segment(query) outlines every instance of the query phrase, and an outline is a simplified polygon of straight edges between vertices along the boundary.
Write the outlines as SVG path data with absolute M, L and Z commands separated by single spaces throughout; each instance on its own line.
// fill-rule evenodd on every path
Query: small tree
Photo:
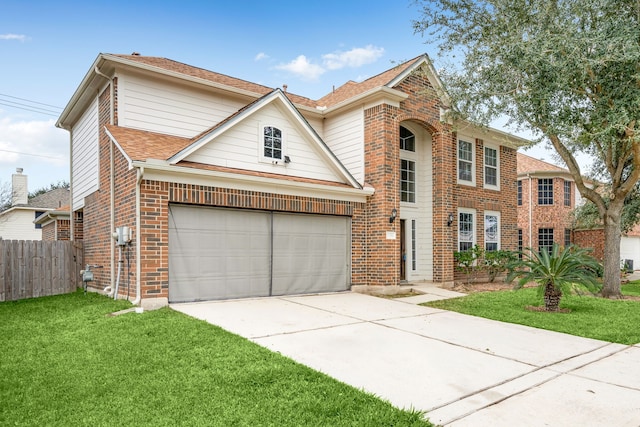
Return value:
M 489 282 L 493 282 L 498 275 L 506 271 L 507 271 L 509 265 L 517 259 L 513 252 L 504 250 L 499 250 L 497 251 L 485 251 L 484 256 L 484 266 L 489 278 Z
M 467 284 L 470 284 L 472 277 L 475 278 L 476 273 L 478 270 L 478 260 L 482 257 L 484 250 L 479 246 L 475 244 L 472 248 L 464 251 L 460 251 L 454 252 L 454 258 L 456 261 L 456 268 L 461 271 L 466 275 L 467 280 Z
M 570 292 L 577 286 L 582 285 L 590 291 L 595 292 L 599 290 L 601 286 L 597 279 L 597 272 L 602 268 L 597 260 L 589 255 L 586 249 L 573 246 L 562 248 L 558 245 L 554 244 L 550 253 L 546 248 L 538 252 L 528 248 L 522 259 L 514 262 L 512 272 L 507 276 L 509 281 L 519 277 L 514 289 L 521 289 L 526 283 L 534 282 L 538 284 L 539 295 L 543 296 L 545 311 L 558 312 L 560 301 L 563 294 Z

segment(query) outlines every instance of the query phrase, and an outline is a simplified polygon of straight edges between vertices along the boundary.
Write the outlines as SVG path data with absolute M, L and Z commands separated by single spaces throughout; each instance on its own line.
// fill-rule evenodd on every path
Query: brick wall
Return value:
M 42 226 L 42 240 L 45 241 L 52 241 L 56 239 L 55 226 L 55 222 L 49 222 L 51 223 Z
M 571 213 L 575 207 L 575 194 L 576 188 L 574 182 L 570 181 L 572 198 L 570 206 L 564 206 L 564 186 L 565 180 L 559 177 L 553 178 L 553 205 L 538 205 L 538 177 L 533 176 L 530 178 L 521 178 L 522 186 L 522 205 L 518 207 L 518 228 L 522 229 L 523 235 L 523 246 L 537 249 L 539 244 L 538 239 L 538 230 L 541 228 L 552 228 L 554 231 L 554 242 L 564 246 L 565 233 L 565 229 L 571 229 Z M 531 236 L 529 236 L 529 229 L 531 226 Z M 531 210 L 529 206 L 531 200 Z
M 389 224 L 388 218 L 393 207 L 400 212 L 399 193 L 399 128 L 402 122 L 409 121 L 425 128 L 432 135 L 433 199 L 433 279 L 437 282 L 451 283 L 454 279 L 454 266 L 453 253 L 457 248 L 457 219 L 451 226 L 447 226 L 447 219 L 450 213 L 457 217 L 457 207 L 473 207 L 476 211 L 478 245 L 484 245 L 484 211 L 489 210 L 501 212 L 501 248 L 512 250 L 517 249 L 516 170 L 516 150 L 506 147 L 500 147 L 500 191 L 483 189 L 483 140 L 476 140 L 476 186 L 457 185 L 457 136 L 452 127 L 440 121 L 441 104 L 435 91 L 424 73 L 417 72 L 405 79 L 396 88 L 410 95 L 398 108 L 382 105 L 365 110 L 365 181 L 377 189 L 366 208 L 367 244 L 367 257 L 368 285 L 389 285 L 398 283 L 400 271 L 399 240 L 385 240 L 385 234 L 387 230 L 399 233 L 399 224 Z
M 580 247 L 593 249 L 592 256 L 601 261 L 604 259 L 604 228 L 599 229 L 579 230 L 573 230 L 573 243 Z
M 169 205 L 175 203 L 205 206 L 242 208 L 301 213 L 353 216 L 352 250 L 355 258 L 361 259 L 365 256 L 362 249 L 365 245 L 363 241 L 367 236 L 362 218 L 357 212 L 364 212 L 364 203 L 344 202 L 305 197 L 286 196 L 266 193 L 193 185 L 143 180 L 141 184 L 141 269 L 142 297 L 168 297 L 168 227 Z M 362 269 L 354 263 L 353 284 L 358 284 L 363 276 Z
M 55 240 L 70 240 L 70 220 L 56 220 L 47 224 L 42 227 L 42 240 L 46 240 L 50 241 Z M 56 232 L 56 227 L 57 229 L 57 235 Z

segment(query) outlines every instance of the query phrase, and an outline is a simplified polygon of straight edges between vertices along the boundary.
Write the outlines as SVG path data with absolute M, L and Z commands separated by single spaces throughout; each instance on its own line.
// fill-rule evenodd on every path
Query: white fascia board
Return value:
M 494 128 L 479 126 L 471 122 L 459 120 L 454 123 L 454 130 L 466 134 L 477 135 L 479 139 L 489 138 L 496 143 L 515 149 L 526 146 L 531 144 L 532 141 Z
M 132 159 L 128 156 L 124 150 L 113 135 L 110 133 L 106 127 L 104 127 L 105 132 L 113 143 L 118 149 L 128 162 L 129 170 L 133 169 L 132 163 Z
M 366 203 L 368 198 L 376 191 L 372 187 L 358 188 L 348 188 L 321 184 L 287 180 L 286 177 L 281 179 L 259 176 L 247 175 L 176 166 L 158 161 L 133 161 L 133 167 L 140 168 L 144 171 L 143 179 L 213 187 L 217 187 L 303 197 L 325 198 L 325 199 Z

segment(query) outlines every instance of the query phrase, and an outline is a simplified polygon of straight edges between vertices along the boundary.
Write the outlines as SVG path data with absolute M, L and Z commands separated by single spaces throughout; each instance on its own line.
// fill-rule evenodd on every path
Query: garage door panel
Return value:
M 268 295 L 270 283 L 270 218 L 268 212 L 244 211 L 185 206 L 170 206 L 169 238 L 169 298 L 171 302 L 180 302 Z
M 349 265 L 350 255 L 349 219 L 345 217 L 310 215 L 274 214 L 273 223 L 273 272 L 272 295 L 280 295 L 348 290 L 350 271 Z

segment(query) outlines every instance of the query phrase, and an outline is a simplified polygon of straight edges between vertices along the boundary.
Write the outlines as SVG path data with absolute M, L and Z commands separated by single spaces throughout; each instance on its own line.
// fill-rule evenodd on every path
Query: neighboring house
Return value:
M 65 188 L 55 189 L 39 195 L 30 199 L 28 197 L 28 178 L 19 167 L 12 176 L 12 192 L 11 194 L 12 202 L 10 207 L 0 213 L 0 238 L 7 240 L 42 240 L 43 236 L 42 227 L 41 223 L 36 222 L 36 219 L 42 215 L 68 204 L 70 199 L 70 191 Z
M 70 208 L 68 204 L 60 208 L 45 212 L 36 218 L 34 222 L 35 224 L 40 226 L 42 231 L 42 240 L 70 240 L 70 216 L 69 212 Z
M 565 247 L 573 242 L 571 213 L 581 202 L 581 198 L 571 174 L 568 170 L 544 161 L 517 152 L 517 196 L 518 218 L 518 249 L 531 248 L 538 250 L 542 248 L 551 248 L 554 242 Z
M 454 278 L 453 252 L 477 244 L 490 249 L 517 249 L 516 149 L 526 141 L 499 131 L 446 121 L 447 97 L 427 55 L 420 56 L 360 83 L 350 81 L 317 101 L 274 89 L 163 58 L 132 55 L 99 54 L 56 123 L 71 133 L 72 235 L 75 240 L 83 233 L 86 262 L 106 267 L 95 271 L 95 286 L 112 292 L 125 276 L 132 279 L 130 293 L 135 303 L 156 299 L 159 303 L 360 289 L 369 290 L 405 282 L 428 281 L 451 284 Z M 126 257 L 132 271 L 118 274 L 119 261 Z M 120 246 L 110 236 L 121 227 Z M 120 296 L 128 291 L 119 285 Z
M 518 245 L 521 250 L 528 247 L 538 249 L 545 247 L 549 248 L 554 242 L 564 246 L 571 244 L 593 249 L 592 255 L 600 260 L 604 259 L 604 229 L 600 227 L 586 229 L 574 228 L 571 215 L 574 209 L 582 204 L 583 200 L 569 171 L 553 164 L 518 153 L 518 183 L 517 194 L 518 216 Z M 621 236 L 621 260 L 631 267 L 640 265 L 640 224 Z M 586 180 L 588 186 L 590 181 Z

